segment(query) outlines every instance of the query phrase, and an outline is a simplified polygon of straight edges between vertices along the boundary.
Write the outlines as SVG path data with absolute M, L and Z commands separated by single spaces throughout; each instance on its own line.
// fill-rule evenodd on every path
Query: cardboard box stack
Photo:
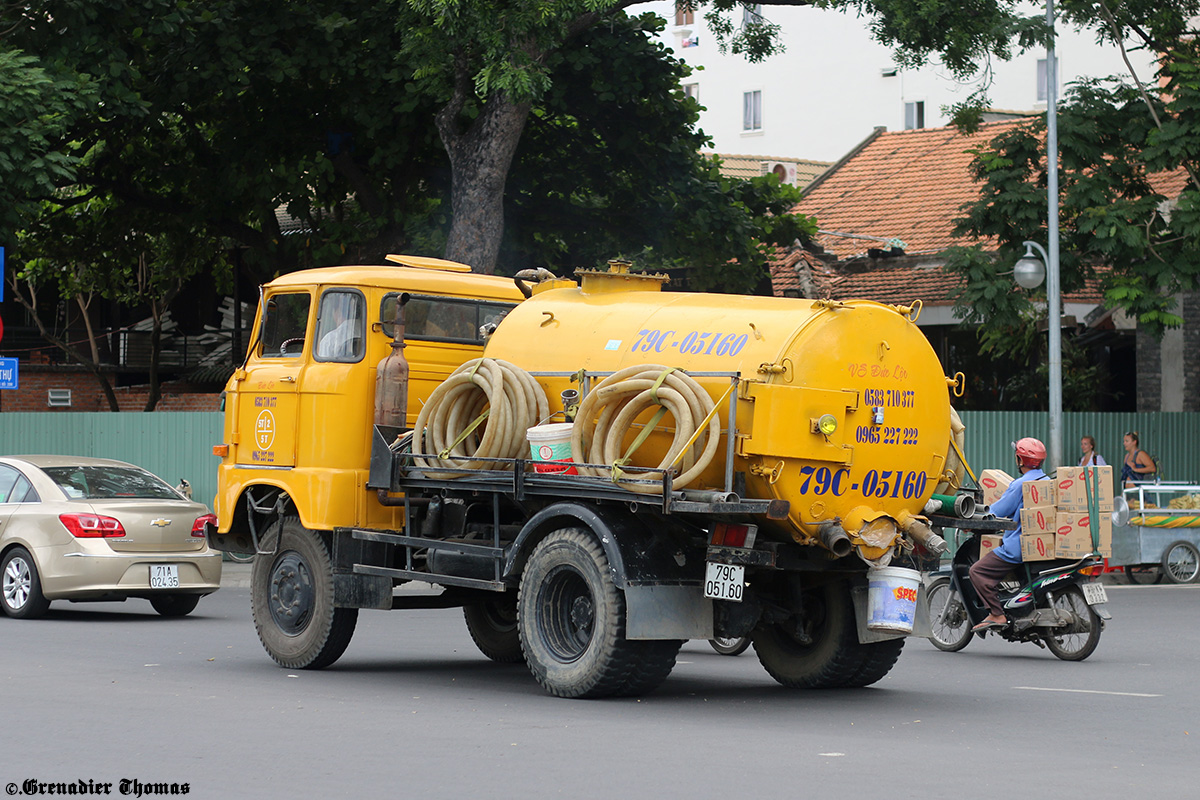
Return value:
M 1056 549 L 1060 558 L 1082 557 L 1094 551 L 1085 483 L 1090 486 L 1093 481 L 1092 472 L 1096 471 L 1098 480 L 1098 503 L 1099 551 L 1102 556 L 1111 556 L 1112 543 L 1113 475 L 1111 466 L 1096 467 L 1065 467 L 1058 470 L 1054 481 L 1057 507 L 1056 536 Z
M 1026 482 L 1022 484 L 1023 507 L 1021 513 L 1021 548 L 1023 561 L 1034 561 L 1082 557 L 1094 551 L 1084 479 L 1092 482 L 1092 473 L 1096 470 L 1098 482 L 1099 553 L 1105 557 L 1111 556 L 1112 540 L 1113 478 L 1111 466 L 1085 468 L 1073 467 L 1060 468 L 1053 479 Z M 985 470 L 980 477 L 980 483 L 984 490 L 985 504 L 990 505 L 1001 497 L 1013 478 L 998 470 Z M 1002 536 L 980 536 L 980 556 L 999 546 Z

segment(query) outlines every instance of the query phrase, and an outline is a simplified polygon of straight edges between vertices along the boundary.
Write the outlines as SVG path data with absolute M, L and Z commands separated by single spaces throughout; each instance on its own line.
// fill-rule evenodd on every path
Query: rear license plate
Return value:
M 741 602 L 743 598 L 744 580 L 744 566 L 706 562 L 705 597 L 709 598 Z
M 1095 605 L 1107 602 L 1106 590 L 1102 584 L 1090 582 L 1082 584 L 1082 587 L 1086 602 L 1090 605 Z
M 174 564 L 152 564 L 150 567 L 150 588 L 160 589 L 179 588 L 178 566 Z

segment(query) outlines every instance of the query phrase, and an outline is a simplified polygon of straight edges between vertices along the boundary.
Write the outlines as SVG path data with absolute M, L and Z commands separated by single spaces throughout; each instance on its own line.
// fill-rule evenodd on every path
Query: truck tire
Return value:
M 549 534 L 534 550 L 523 573 L 518 597 L 518 627 L 526 662 L 537 681 L 552 695 L 571 698 L 590 698 L 617 695 L 640 695 L 662 684 L 672 669 L 682 641 L 630 641 L 625 638 L 625 594 L 614 585 L 605 551 L 589 532 L 576 528 L 564 528 Z
M 464 606 L 464 616 L 468 631 L 479 650 L 491 660 L 502 663 L 513 663 L 523 661 L 523 655 L 517 623 L 517 606 L 515 597 L 506 594 L 504 597 L 493 600 L 486 600 Z
M 305 529 L 297 517 L 285 517 L 269 528 L 262 542 L 262 552 L 275 554 L 256 558 L 252 570 L 252 613 L 258 636 L 268 654 L 280 665 L 292 669 L 321 669 L 333 663 L 343 654 L 351 639 L 356 625 L 358 609 L 334 607 L 332 565 L 328 547 L 319 533 Z
M 894 648 L 894 654 L 886 647 L 872 652 L 871 645 L 859 644 L 852 599 L 847 584 L 839 581 L 815 587 L 803 592 L 804 618 L 801 623 L 810 641 L 803 642 L 793 632 L 791 623 L 762 623 L 752 633 L 752 641 L 760 662 L 769 674 L 782 685 L 794 688 L 816 689 L 864 686 L 882 678 L 894 663 L 899 651 L 891 641 L 879 643 Z
M 876 683 L 888 674 L 897 661 L 906 641 L 905 637 L 895 639 L 858 645 L 863 655 L 863 660 L 856 674 L 843 685 L 847 688 L 861 688 Z

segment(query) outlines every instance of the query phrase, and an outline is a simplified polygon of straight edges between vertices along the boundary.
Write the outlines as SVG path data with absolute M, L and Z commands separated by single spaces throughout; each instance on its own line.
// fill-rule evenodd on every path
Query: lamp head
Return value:
M 1013 273 L 1015 282 L 1024 289 L 1033 289 L 1042 284 L 1046 274 L 1045 264 L 1034 255 L 1031 247 L 1027 243 L 1025 255 L 1015 264 Z

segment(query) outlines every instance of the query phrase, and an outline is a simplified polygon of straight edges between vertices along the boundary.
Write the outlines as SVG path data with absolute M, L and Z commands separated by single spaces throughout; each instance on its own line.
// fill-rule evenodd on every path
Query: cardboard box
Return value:
M 983 490 L 983 505 L 990 505 L 999 500 L 1014 478 L 1002 470 L 994 469 L 988 469 L 981 472 L 979 478 L 980 485 Z
M 1056 504 L 1060 509 L 1085 512 L 1089 509 L 1084 481 L 1092 482 L 1092 472 L 1098 472 L 1099 510 L 1112 512 L 1113 506 L 1113 470 L 1110 465 L 1096 467 L 1062 467 L 1058 469 L 1054 480 Z
M 1023 507 L 1037 507 L 1044 506 L 1051 507 L 1055 505 L 1055 481 L 1050 479 L 1027 481 L 1021 484 L 1023 503 Z
M 1021 513 L 1021 526 L 1022 534 L 1054 534 L 1057 530 L 1056 507 L 1049 505 L 1042 505 L 1029 508 L 1022 508 Z
M 983 534 L 979 536 L 980 549 L 979 556 L 981 558 L 988 553 L 1000 546 L 1003 540 L 1003 535 L 987 534 Z
M 1022 560 L 1026 562 L 1052 560 L 1056 558 L 1056 534 L 1050 533 L 1030 534 L 1023 529 L 1020 538 Z
M 1056 550 L 1059 558 L 1075 558 L 1084 556 L 1094 552 L 1088 512 L 1059 510 L 1056 519 Z M 1099 533 L 1099 551 L 1101 556 L 1110 557 L 1112 549 L 1112 517 L 1110 511 L 1102 511 L 1098 513 Z

